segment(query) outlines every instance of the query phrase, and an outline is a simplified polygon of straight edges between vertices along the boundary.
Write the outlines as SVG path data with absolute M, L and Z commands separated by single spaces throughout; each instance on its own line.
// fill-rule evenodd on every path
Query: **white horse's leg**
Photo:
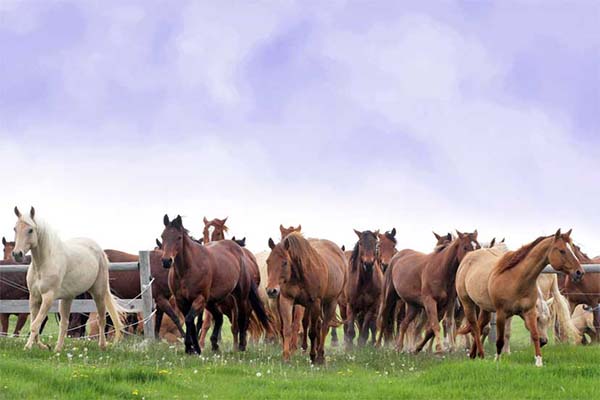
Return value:
M 60 352 L 62 349 L 64 344 L 64 340 L 66 336 L 69 323 L 69 319 L 71 306 L 73 299 L 61 299 L 60 302 L 60 327 L 58 340 L 55 349 L 56 352 Z
M 93 295 L 94 300 L 98 311 L 98 317 L 99 337 L 98 342 L 101 350 L 106 350 L 106 334 L 105 330 L 106 324 L 106 308 L 103 295 Z
M 25 349 L 31 349 L 34 343 L 37 343 L 39 347 L 43 349 L 47 349 L 48 347 L 39 341 L 39 331 L 42 323 L 46 317 L 54 299 L 54 292 L 50 291 L 42 294 L 42 301 L 36 316 L 34 320 L 31 323 L 31 332 L 28 340 L 25 346 Z M 30 299 L 30 305 L 32 301 L 35 302 L 35 300 Z M 32 316 L 34 309 L 32 306 Z

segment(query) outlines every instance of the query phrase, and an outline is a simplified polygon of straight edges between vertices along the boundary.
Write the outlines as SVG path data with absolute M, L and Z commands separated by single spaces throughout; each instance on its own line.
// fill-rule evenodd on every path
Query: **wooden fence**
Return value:
M 121 306 L 130 312 L 140 312 L 143 314 L 144 338 L 154 338 L 154 319 L 152 318 L 154 307 L 151 284 L 152 280 L 151 275 L 149 251 L 139 251 L 139 263 L 133 262 L 109 263 L 109 271 L 139 271 L 141 293 L 134 299 L 119 299 L 118 301 Z M 8 300 L 0 300 L 0 313 L 29 313 L 29 300 Z M 85 300 L 75 299 L 72 304 L 71 313 L 83 313 L 96 312 L 97 310 L 93 300 Z M 26 273 L 29 265 L 1 265 L 0 272 L 19 272 Z M 50 312 L 54 313 L 58 313 L 58 300 L 53 303 Z

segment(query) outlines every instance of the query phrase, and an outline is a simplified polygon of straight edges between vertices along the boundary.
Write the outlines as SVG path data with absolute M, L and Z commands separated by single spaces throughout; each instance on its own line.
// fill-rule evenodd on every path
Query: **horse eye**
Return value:
M 31 227 L 28 231 L 29 234 L 32 234 L 33 233 L 33 229 Z
M 179 235 L 178 240 L 181 240 L 182 238 L 182 236 L 180 236 Z
M 566 255 L 566 251 L 562 249 L 561 248 L 560 253 L 564 255 L 565 253 Z
M 287 261 L 283 261 L 282 263 L 282 267 L 286 267 L 288 263 Z

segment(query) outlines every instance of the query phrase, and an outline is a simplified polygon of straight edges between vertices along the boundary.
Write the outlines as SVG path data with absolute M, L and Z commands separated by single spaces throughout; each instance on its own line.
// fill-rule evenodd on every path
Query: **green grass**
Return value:
M 600 398 L 600 346 L 580 347 L 550 344 L 543 349 L 545 365 L 541 370 L 533 366 L 533 352 L 520 322 L 515 322 L 513 333 L 513 353 L 504 357 L 499 363 L 494 362 L 490 346 L 486 360 L 468 360 L 464 354 L 450 354 L 440 357 L 429 354 L 412 355 L 398 354 L 392 350 L 365 348 L 346 353 L 338 348 L 327 348 L 327 367 L 311 367 L 307 357 L 300 353 L 295 355 L 290 364 L 280 362 L 280 349 L 275 346 L 253 346 L 245 353 L 233 353 L 227 335 L 222 355 L 205 352 L 202 357 L 184 355 L 182 345 L 175 346 L 159 343 L 148 345 L 135 338 L 110 347 L 102 353 L 95 342 L 70 340 L 61 354 L 41 350 L 23 351 L 24 339 L 0 338 L 0 399 L 95 399 L 99 398 L 140 399 L 230 398 L 257 399 L 287 398 L 328 399 L 402 398 L 421 399 L 483 398 L 492 399 L 537 398 L 551 399 Z M 55 344 L 55 327 L 53 323 L 47 331 L 54 338 L 44 338 L 48 343 Z

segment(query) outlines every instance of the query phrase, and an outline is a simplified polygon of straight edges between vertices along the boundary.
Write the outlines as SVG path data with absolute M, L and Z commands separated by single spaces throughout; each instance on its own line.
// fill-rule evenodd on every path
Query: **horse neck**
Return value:
M 198 255 L 206 250 L 204 246 L 196 244 L 185 232 L 183 238 L 183 243 L 182 250 L 175 258 L 175 268 L 178 275 L 182 276 L 195 265 L 195 261 L 203 258 Z
M 37 236 L 38 242 L 36 247 L 31 249 L 32 266 L 35 268 L 44 265 L 45 261 L 51 259 L 52 255 L 55 254 L 63 248 L 63 244 L 54 231 L 47 225 L 43 223 L 37 223 Z
M 450 245 L 438 253 L 433 255 L 436 259 L 437 257 L 441 258 L 441 262 L 438 265 L 438 271 L 444 276 L 444 281 L 449 285 L 453 285 L 455 277 L 459 264 L 457 255 L 459 243 L 457 239 Z
M 518 275 L 515 281 L 528 285 L 535 285 L 535 283 L 542 270 L 545 268 L 548 263 L 548 255 L 554 237 L 550 237 L 543 240 L 534 247 L 525 258 L 515 267 L 513 269 Z

